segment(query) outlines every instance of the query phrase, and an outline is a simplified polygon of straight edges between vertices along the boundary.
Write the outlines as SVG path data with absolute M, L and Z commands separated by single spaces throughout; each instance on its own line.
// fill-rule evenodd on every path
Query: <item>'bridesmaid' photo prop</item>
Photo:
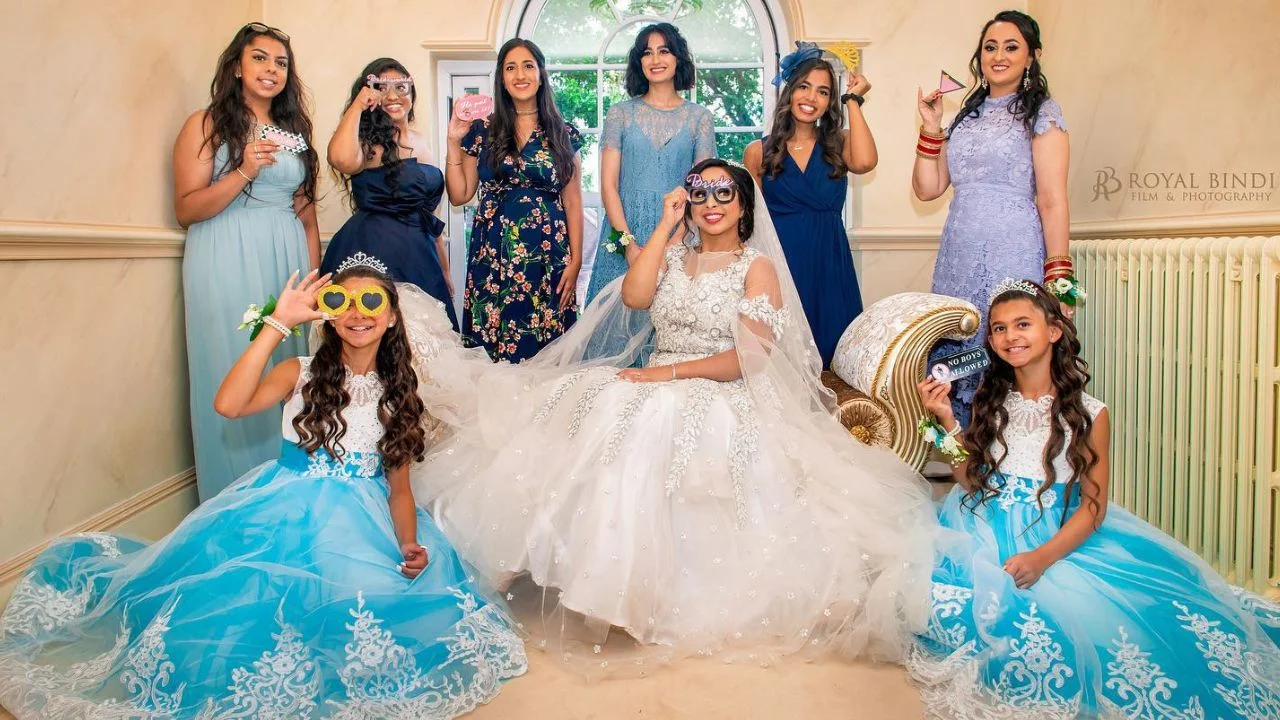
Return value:
M 395 90 L 399 96 L 408 96 L 414 86 L 414 82 L 411 77 L 399 78 L 381 78 L 373 73 L 366 76 L 366 83 L 369 87 L 382 92 L 386 92 L 390 90 Z
M 965 89 L 965 85 L 961 83 L 943 69 L 940 75 L 940 79 L 938 87 L 938 91 L 943 94 Z
M 934 379 L 940 382 L 953 382 L 962 378 L 984 371 L 990 364 L 990 359 L 983 348 L 973 348 L 941 358 L 931 366 L 929 375 Z
M 454 115 L 461 120 L 468 122 L 488 117 L 493 112 L 494 101 L 491 96 L 480 94 L 468 94 L 454 100 Z
M 306 150 L 308 146 L 304 138 L 301 134 L 289 132 L 273 125 L 264 125 L 259 132 L 259 140 L 264 140 L 272 142 L 280 146 L 283 150 L 297 155 Z

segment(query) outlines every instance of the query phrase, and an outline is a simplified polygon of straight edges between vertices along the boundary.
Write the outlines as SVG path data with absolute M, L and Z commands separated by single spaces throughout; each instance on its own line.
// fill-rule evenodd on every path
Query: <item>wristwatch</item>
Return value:
M 852 93 L 846 93 L 840 97 L 841 104 L 846 104 L 850 99 L 854 100 L 860 108 L 865 101 L 865 97 Z

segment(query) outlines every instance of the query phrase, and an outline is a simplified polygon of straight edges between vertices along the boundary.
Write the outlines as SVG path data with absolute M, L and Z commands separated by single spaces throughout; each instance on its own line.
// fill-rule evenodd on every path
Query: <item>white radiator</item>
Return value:
M 1280 338 L 1277 333 L 1277 309 L 1280 304 L 1280 237 L 1089 240 L 1072 243 L 1077 274 L 1089 294 L 1087 306 L 1077 316 L 1084 354 L 1094 378 L 1090 392 L 1108 404 L 1112 415 L 1111 498 L 1189 546 L 1234 583 L 1259 592 L 1274 590 L 1280 577 L 1277 543 L 1280 521 L 1280 424 L 1276 421 L 1280 393 Z

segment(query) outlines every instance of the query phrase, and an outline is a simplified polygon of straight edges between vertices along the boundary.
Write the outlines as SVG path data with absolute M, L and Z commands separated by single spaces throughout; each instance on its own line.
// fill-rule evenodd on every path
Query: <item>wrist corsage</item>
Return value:
M 604 244 L 604 248 L 610 252 L 625 256 L 626 252 L 626 248 L 635 242 L 635 237 L 628 232 L 625 232 L 614 229 L 609 234 Z
M 1078 280 L 1072 275 L 1063 276 L 1046 281 L 1047 290 L 1064 304 L 1070 307 L 1076 307 L 1085 303 L 1087 296 Z
M 968 459 L 968 454 L 960 443 L 957 437 L 962 429 L 958 423 L 955 429 L 948 433 L 937 420 L 930 416 L 926 416 L 919 421 L 918 429 L 923 439 L 949 457 L 954 465 Z
M 250 304 L 242 317 L 242 322 L 237 329 L 242 330 L 251 327 L 250 341 L 256 340 L 264 325 L 270 324 L 287 337 L 290 331 L 282 324 L 270 317 L 276 308 L 277 300 L 275 296 L 270 296 L 263 308 L 255 304 Z M 301 336 L 301 329 L 296 327 L 291 330 L 292 335 Z

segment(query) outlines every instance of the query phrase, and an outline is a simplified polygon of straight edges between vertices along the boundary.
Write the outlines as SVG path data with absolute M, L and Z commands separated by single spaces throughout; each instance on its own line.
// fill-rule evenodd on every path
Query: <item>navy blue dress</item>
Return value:
M 763 174 L 761 190 L 772 218 L 807 319 L 822 358 L 823 368 L 830 366 L 839 339 L 848 326 L 863 310 L 862 300 L 842 215 L 848 185 L 847 174 L 836 179 L 831 178 L 831 167 L 822 156 L 821 150 L 817 146 L 803 172 L 788 153 L 783 160 L 783 171 L 775 178 L 770 178 L 767 169 Z
M 387 165 L 369 168 L 351 177 L 351 187 L 358 210 L 339 230 L 330 241 L 321 264 L 322 273 L 334 272 L 345 259 L 360 251 L 373 256 L 388 266 L 389 273 L 396 282 L 411 282 L 443 303 L 456 331 L 458 323 L 436 248 L 436 239 L 444 229 L 444 223 L 433 214 L 444 192 L 444 176 L 438 167 L 411 159 L 401 161 L 392 186 Z

